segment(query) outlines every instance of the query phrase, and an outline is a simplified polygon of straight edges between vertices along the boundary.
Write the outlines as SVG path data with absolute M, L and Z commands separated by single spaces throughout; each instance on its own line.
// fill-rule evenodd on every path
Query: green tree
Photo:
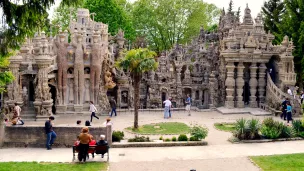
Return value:
M 155 59 L 156 53 L 145 48 L 145 49 L 140 48 L 138 49 L 133 49 L 127 52 L 124 58 L 122 58 L 118 61 L 116 63 L 116 67 L 120 68 L 121 69 L 126 70 L 130 72 L 133 83 L 134 91 L 134 128 L 138 130 L 138 111 L 140 103 L 139 93 L 140 89 L 140 83 L 142 76 L 143 73 L 153 70 L 157 70 L 158 64 Z
M 124 9 L 114 0 L 87 0 L 84 5 L 84 8 L 88 8 L 91 13 L 96 13 L 95 18 L 94 16 L 95 21 L 102 22 L 109 25 L 109 32 L 113 35 L 115 35 L 118 31 L 120 29 L 124 30 L 125 36 L 128 40 L 134 40 L 135 38 L 135 31 L 132 22 L 130 18 Z
M 278 27 L 278 31 L 273 34 L 276 36 L 276 39 L 280 40 L 286 35 L 293 40 L 295 47 L 294 51 L 293 51 L 295 67 L 295 70 L 297 74 L 297 83 L 302 90 L 303 86 L 303 82 L 302 84 L 303 79 L 304 57 L 303 59 L 304 45 L 304 4 L 302 1 L 298 0 L 285 0 L 284 2 L 286 6 L 286 11 L 283 15 L 282 17 L 282 21 L 276 25 Z
M 200 0 L 137 0 L 133 5 L 132 15 L 134 26 L 138 34 L 136 35 L 146 37 L 148 43 L 151 49 L 155 51 L 159 52 L 170 49 L 174 44 L 179 43 L 184 43 L 189 41 L 195 36 L 199 34 L 200 27 L 202 26 L 205 28 L 215 23 L 215 20 L 218 18 L 220 11 L 218 8 L 211 4 L 207 4 Z
M 228 10 L 228 13 L 235 13 L 231 10 L 233 10 L 233 2 L 234 1 L 230 0 L 228 8 L 227 12 Z
M 276 37 L 275 41 L 274 39 L 273 42 L 275 44 L 280 44 L 282 40 L 282 38 L 284 37 L 280 36 L 279 29 L 277 25 L 281 23 L 282 21 L 282 16 L 285 12 L 286 8 L 285 7 L 285 3 L 281 0 L 268 0 L 270 1 L 265 1 L 263 7 L 262 6 L 262 11 L 264 23 L 264 27 L 267 32 L 269 31 L 275 35 Z

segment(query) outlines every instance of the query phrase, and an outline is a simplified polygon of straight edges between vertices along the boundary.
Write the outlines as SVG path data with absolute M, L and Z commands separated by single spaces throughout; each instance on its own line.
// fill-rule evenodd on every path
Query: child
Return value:
M 292 105 L 291 107 L 289 100 L 287 103 L 287 123 L 290 123 L 288 122 L 293 120 L 292 117 Z

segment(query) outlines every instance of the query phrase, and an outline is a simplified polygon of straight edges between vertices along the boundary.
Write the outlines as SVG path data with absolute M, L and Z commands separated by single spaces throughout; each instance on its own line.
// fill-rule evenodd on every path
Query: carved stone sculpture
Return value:
M 73 45 L 76 49 L 75 51 L 74 70 L 74 84 L 75 100 L 75 104 L 82 104 L 83 100 L 84 79 L 84 63 L 83 58 L 84 52 L 86 48 L 84 44 L 83 43 L 83 39 L 81 34 L 79 33 L 80 34 L 76 34 L 76 42 L 73 43 Z
M 58 70 L 57 75 L 59 95 L 60 95 L 60 99 L 58 99 L 60 104 L 65 104 L 66 98 L 65 100 L 66 95 L 65 97 L 67 86 L 67 47 L 69 44 L 65 42 L 65 36 L 63 32 L 62 31 L 59 35 L 59 41 L 55 41 L 55 44 L 57 48 L 57 62 Z

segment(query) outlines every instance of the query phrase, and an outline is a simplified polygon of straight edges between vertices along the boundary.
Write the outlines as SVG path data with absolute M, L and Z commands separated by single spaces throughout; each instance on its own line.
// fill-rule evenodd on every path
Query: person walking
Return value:
M 97 109 L 96 108 L 94 105 L 94 104 L 91 100 L 90 102 L 90 107 L 89 111 L 91 112 L 91 118 L 90 122 L 92 122 L 93 117 L 97 118 L 98 119 L 100 118 L 96 116 Z
M 186 102 L 185 100 L 186 106 L 186 111 L 188 111 L 188 116 L 191 116 L 191 99 L 189 93 L 187 96 Z
M 169 112 L 172 104 L 170 100 L 169 99 L 169 98 L 162 103 L 165 104 L 164 113 L 164 119 L 168 119 L 169 117 Z
M 49 120 L 48 119 L 45 123 L 45 132 L 47 136 L 46 146 L 47 150 L 51 150 L 52 148 L 52 146 L 57 136 L 55 132 L 53 131 L 52 122 L 52 120 L 53 122 L 55 118 L 52 115 L 51 117 L 50 115 Z
M 287 123 L 290 123 L 288 122 L 293 120 L 292 117 L 292 107 L 289 101 L 287 103 Z
M 117 116 L 116 109 L 116 102 L 114 98 L 111 98 L 110 103 L 112 109 L 111 112 L 111 116 L 110 114 L 111 118 L 114 112 L 116 117 Z
M 79 135 L 79 149 L 78 158 L 79 162 L 86 162 L 86 159 L 88 154 L 89 144 L 92 140 L 92 135 L 89 134 L 89 130 L 88 127 L 83 127 L 81 133 Z

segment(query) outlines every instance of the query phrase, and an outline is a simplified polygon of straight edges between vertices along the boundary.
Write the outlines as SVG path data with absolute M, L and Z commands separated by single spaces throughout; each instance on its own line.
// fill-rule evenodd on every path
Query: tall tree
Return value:
M 218 8 L 211 4 L 207 4 L 200 0 L 138 0 L 133 4 L 133 8 L 132 13 L 134 25 L 139 36 L 145 36 L 150 47 L 151 48 L 156 51 L 159 52 L 170 49 L 174 44 L 179 43 L 184 43 L 192 39 L 194 36 L 199 34 L 200 27 L 203 26 L 206 28 L 211 25 L 215 23 L 215 18 L 218 18 L 220 11 Z
M 134 91 L 134 128 L 138 130 L 138 111 L 140 104 L 140 99 L 139 95 L 140 91 L 140 83 L 142 76 L 143 73 L 153 70 L 157 70 L 158 64 L 155 59 L 156 53 L 145 48 L 145 49 L 140 48 L 138 49 L 133 49 L 127 52 L 124 58 L 120 59 L 116 64 L 117 67 L 126 70 L 130 72 L 133 83 Z
M 264 23 L 264 27 L 267 32 L 269 31 L 275 35 L 276 37 L 276 39 L 272 42 L 275 44 L 280 44 L 282 40 L 283 36 L 282 38 L 279 33 L 280 32 L 278 26 L 282 21 L 282 16 L 285 12 L 286 8 L 285 7 L 285 3 L 281 0 L 268 0 L 270 1 L 265 1 L 263 7 L 262 6 L 262 11 Z
M 113 35 L 115 35 L 118 31 L 120 29 L 124 30 L 125 36 L 128 40 L 134 40 L 135 38 L 135 31 L 132 22 L 130 18 L 121 6 L 116 2 L 118 0 L 87 0 L 84 5 L 85 8 L 89 9 L 90 12 L 96 14 L 94 18 L 95 18 L 95 21 L 102 22 L 109 25 L 109 32 Z
M 228 8 L 227 12 L 228 10 L 228 13 L 233 13 L 232 9 L 233 11 L 233 0 L 230 0 Z
M 294 51 L 293 51 L 295 67 L 295 70 L 297 74 L 297 83 L 302 90 L 303 86 L 303 82 L 302 84 L 304 73 L 303 71 L 304 67 L 304 57 L 303 59 L 304 51 L 304 4 L 302 1 L 298 0 L 285 0 L 286 10 L 286 11 L 282 16 L 282 21 L 279 23 L 277 23 L 278 31 L 274 34 L 279 41 L 281 39 L 286 35 L 293 40 L 295 47 Z

